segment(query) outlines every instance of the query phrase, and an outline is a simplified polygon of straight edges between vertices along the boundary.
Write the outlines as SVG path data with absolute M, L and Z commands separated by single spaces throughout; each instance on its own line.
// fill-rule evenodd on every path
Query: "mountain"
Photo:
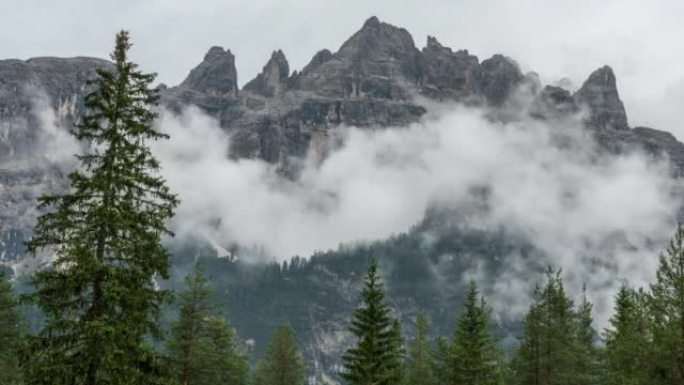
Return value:
M 481 61 L 466 50 L 452 50 L 429 36 L 424 48 L 417 48 L 409 32 L 372 17 L 335 52 L 321 49 L 301 71 L 292 71 L 283 51 L 275 51 L 256 77 L 239 89 L 235 55 L 221 47 L 211 47 L 202 60 L 177 87 L 162 86 L 162 106 L 178 113 L 192 104 L 218 121 L 222 129 L 231 134 L 231 147 L 225 151 L 232 158 L 258 158 L 277 166 L 284 178 L 297 179 L 305 156 L 321 163 L 333 150 L 330 146 L 333 128 L 343 125 L 371 129 L 406 126 L 421 120 L 435 103 L 455 103 L 487 109 L 492 120 L 511 121 L 529 117 L 543 121 L 563 121 L 583 112 L 584 125 L 605 152 L 618 155 L 638 148 L 655 157 L 669 158 L 673 179 L 684 175 L 684 145 L 669 133 L 645 127 L 631 127 L 618 91 L 616 75 L 608 65 L 595 70 L 575 93 L 557 86 L 542 85 L 534 73 L 523 74 L 515 61 L 499 54 Z M 437 331 L 445 333 L 451 328 L 460 299 L 463 272 L 476 266 L 491 272 L 501 268 L 497 258 L 514 253 L 534 267 L 543 267 L 544 255 L 530 240 L 512 230 L 488 231 L 461 228 L 456 220 L 462 213 L 428 211 L 424 220 L 402 234 L 370 244 L 348 245 L 304 259 L 297 257 L 285 264 L 256 264 L 240 259 L 217 258 L 216 249 L 206 241 L 171 243 L 176 277 L 182 276 L 196 259 L 207 266 L 217 290 L 217 302 L 228 301 L 228 315 L 242 337 L 256 341 L 257 355 L 276 324 L 284 320 L 294 324 L 318 380 L 324 383 L 334 380 L 340 353 L 350 340 L 345 327 L 351 310 L 356 304 L 360 278 L 370 254 L 380 257 L 393 306 L 402 317 L 406 330 L 412 330 L 412 320 L 419 310 L 428 310 Z M 83 97 L 89 91 L 85 81 L 94 76 L 97 68 L 111 68 L 110 62 L 96 58 L 0 60 L 0 194 L 0 263 L 19 268 L 25 263 L 23 241 L 29 236 L 36 215 L 35 198 L 43 193 L 63 189 L 68 166 L 55 164 L 44 144 L 46 128 L 66 130 L 83 111 Z M 502 322 L 500 333 L 507 336 L 518 326 Z M 519 109 L 519 98 L 527 98 L 530 108 Z

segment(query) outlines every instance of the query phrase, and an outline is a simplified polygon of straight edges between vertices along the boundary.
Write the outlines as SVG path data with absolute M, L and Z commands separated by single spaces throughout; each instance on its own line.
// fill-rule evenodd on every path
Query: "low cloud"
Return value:
M 345 143 L 321 164 L 306 166 L 297 182 L 281 178 L 273 166 L 258 160 L 229 160 L 226 153 L 230 139 L 215 121 L 192 107 L 179 115 L 164 111 L 158 126 L 172 136 L 170 141 L 156 143 L 154 150 L 164 165 L 164 175 L 183 201 L 173 225 L 179 235 L 202 235 L 220 243 L 232 242 L 258 248 L 279 261 L 294 255 L 308 256 L 316 250 L 335 248 L 339 243 L 378 240 L 403 231 L 421 220 L 430 205 L 457 207 L 472 204 L 472 188 L 487 188 L 489 211 L 468 219 L 464 227 L 496 229 L 500 225 L 521 234 L 550 258 L 544 262 L 562 268 L 571 293 L 577 293 L 585 282 L 597 307 L 599 322 L 604 323 L 612 303 L 611 296 L 623 279 L 640 286 L 653 278 L 657 252 L 670 236 L 679 204 L 673 193 L 674 183 L 668 176 L 668 165 L 636 151 L 619 157 L 603 155 L 591 137 L 575 119 L 553 125 L 528 119 L 510 123 L 492 122 L 482 110 L 443 105 L 431 109 L 438 112 L 411 126 L 382 129 L 339 128 L 333 135 Z M 507 267 L 501 277 L 482 277 L 477 268 L 465 274 L 480 280 L 493 305 L 505 315 L 519 316 L 527 306 L 521 299 L 530 294 L 535 280 L 528 262 L 513 254 L 502 258 Z M 525 306 L 517 308 L 509 304 L 514 299 Z

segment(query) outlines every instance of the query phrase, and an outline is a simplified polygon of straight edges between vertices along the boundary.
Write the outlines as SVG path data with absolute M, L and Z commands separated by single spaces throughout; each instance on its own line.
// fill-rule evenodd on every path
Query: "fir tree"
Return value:
M 357 340 L 356 345 L 348 350 L 343 357 L 344 370 L 341 375 L 349 385 L 395 385 L 396 374 L 401 366 L 401 361 L 396 352 L 396 332 L 393 327 L 393 321 L 390 316 L 390 310 L 385 301 L 385 294 L 377 270 L 377 261 L 372 259 L 364 283 L 364 287 L 361 294 L 363 305 L 355 310 L 350 329 Z
M 483 299 L 479 297 L 479 292 L 476 284 L 471 282 L 468 289 L 464 306 L 464 310 L 455 328 L 453 344 L 452 383 L 457 384 L 488 385 L 497 383 L 500 378 L 499 368 L 501 355 L 494 338 L 490 333 L 491 321 L 490 313 Z
M 267 348 L 265 355 L 255 366 L 252 385 L 304 385 L 306 378 L 306 367 L 300 353 L 295 336 L 294 329 L 289 326 L 280 326 L 276 330 Z
M 400 384 L 403 382 L 405 375 L 405 358 L 406 352 L 404 346 L 401 325 L 399 321 L 395 319 L 393 322 L 391 330 L 391 346 L 390 348 L 391 354 L 399 363 L 390 378 L 391 383 L 396 384 Z
M 172 376 L 179 385 L 206 385 L 217 384 L 236 385 L 245 384 L 247 377 L 247 357 L 241 351 L 237 343 L 233 329 L 228 325 L 224 319 L 212 312 L 211 297 L 213 293 L 204 272 L 200 267 L 196 266 L 194 271 L 185 278 L 185 289 L 179 294 L 179 319 L 173 324 L 171 337 L 167 343 L 167 347 L 172 368 Z
M 550 269 L 547 273 L 547 281 L 544 288 L 536 288 L 533 296 L 534 302 L 523 322 L 524 330 L 524 335 L 513 360 L 513 371 L 515 382 L 519 384 L 540 385 L 567 384 L 574 383 L 574 377 L 576 337 L 576 315 L 574 311 L 572 301 L 566 296 L 559 272 Z
M 453 381 L 453 375 L 452 365 L 454 361 L 453 356 L 453 350 L 449 340 L 440 335 L 436 337 L 434 345 L 432 360 L 432 369 L 437 384 L 448 384 Z
M 592 315 L 593 304 L 588 299 L 586 293 L 586 285 L 583 289 L 582 300 L 577 310 L 576 344 L 575 349 L 576 353 L 575 358 L 576 362 L 574 371 L 576 384 L 585 385 L 589 385 L 598 383 L 600 379 L 599 359 L 597 350 L 594 344 L 595 334 Z
M 245 385 L 248 381 L 248 356 L 242 352 L 237 343 L 234 329 L 229 326 L 224 319 L 218 316 L 210 316 L 206 321 L 204 336 L 204 343 L 201 344 L 200 355 L 203 359 L 203 365 L 204 369 L 200 371 L 197 381 L 188 382 L 188 384 L 209 385 L 217 384 L 226 385 Z
M 684 228 L 679 224 L 675 234 L 669 244 L 665 254 L 660 255 L 659 264 L 656 274 L 656 281 L 651 287 L 652 298 L 651 307 L 654 317 L 654 340 L 656 349 L 657 359 L 668 382 L 674 384 L 684 384 Z
M 12 385 L 20 383 L 20 374 L 18 366 L 18 350 L 21 343 L 24 330 L 23 329 L 21 315 L 18 309 L 18 303 L 14 297 L 11 284 L 4 272 L 0 272 L 0 384 L 5 384 Z
M 652 322 L 647 305 L 649 296 L 642 290 L 636 292 L 624 284 L 620 289 L 615 299 L 615 312 L 609 321 L 611 327 L 604 332 L 605 347 L 605 364 L 606 370 L 605 383 L 609 385 L 638 385 L 655 384 L 656 374 L 653 370 L 651 363 L 653 358 Z
M 433 359 L 434 353 L 429 336 L 429 330 L 428 320 L 425 314 L 420 314 L 417 319 L 416 324 L 416 333 L 408 347 L 408 353 L 406 365 L 406 374 L 404 381 L 404 385 L 433 385 L 437 384 L 434 372 L 434 366 Z
M 148 142 L 167 137 L 150 126 L 156 115 L 152 109 L 159 99 L 157 90 L 149 88 L 156 75 L 141 73 L 127 57 L 130 44 L 127 31 L 117 34 L 113 55 L 114 71 L 98 70 L 98 77 L 88 84 L 95 90 L 85 97 L 86 114 L 75 127 L 74 136 L 89 145 L 90 152 L 77 156 L 81 168 L 69 175 L 70 189 L 66 194 L 41 197 L 41 207 L 50 211 L 42 215 L 27 246 L 32 253 L 44 248 L 57 256 L 51 267 L 38 272 L 31 278 L 35 291 L 26 298 L 37 305 L 45 317 L 41 330 L 29 338 L 24 361 L 28 384 L 108 385 L 150 383 L 158 372 L 154 352 L 147 338 L 158 336 L 158 314 L 168 294 L 155 286 L 154 277 L 166 278 L 169 270 L 168 255 L 160 241 L 163 235 L 170 234 L 165 225 L 178 202 L 158 173 L 160 166 L 147 147 Z

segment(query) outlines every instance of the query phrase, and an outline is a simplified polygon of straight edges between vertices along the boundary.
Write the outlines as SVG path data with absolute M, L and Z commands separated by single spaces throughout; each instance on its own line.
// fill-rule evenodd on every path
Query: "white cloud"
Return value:
M 570 290 L 575 293 L 587 282 L 604 323 L 612 294 L 622 278 L 641 286 L 654 277 L 656 253 L 673 229 L 678 202 L 671 193 L 674 186 L 664 162 L 657 162 L 637 152 L 618 157 L 601 156 L 589 134 L 573 121 L 550 127 L 532 119 L 508 124 L 490 122 L 479 110 L 444 105 L 436 110 L 446 111 L 409 127 L 374 130 L 341 128 L 345 144 L 319 166 L 307 166 L 298 182 L 281 179 L 273 167 L 259 160 L 231 160 L 225 157 L 229 139 L 214 120 L 191 108 L 178 117 L 164 111 L 158 124 L 171 135 L 171 140 L 154 145 L 170 184 L 183 201 L 174 224 L 179 234 L 207 235 L 216 240 L 263 248 L 266 253 L 282 260 L 296 254 L 306 257 L 316 250 L 334 248 L 340 243 L 362 240 L 378 240 L 406 230 L 422 218 L 428 206 L 436 203 L 459 207 L 470 204 L 472 187 L 489 187 L 491 212 L 465 225 L 495 228 L 502 225 L 523 235 L 551 257 L 548 262 L 565 270 Z M 501 257 L 509 266 L 502 277 L 485 277 L 486 287 L 498 308 L 515 317 L 520 310 L 507 303 L 512 295 L 522 299 L 533 288 L 528 265 L 515 255 Z

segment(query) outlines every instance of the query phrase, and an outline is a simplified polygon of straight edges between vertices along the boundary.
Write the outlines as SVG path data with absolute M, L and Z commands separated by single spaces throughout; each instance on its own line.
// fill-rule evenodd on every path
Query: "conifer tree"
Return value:
M 536 287 L 533 297 L 534 302 L 523 322 L 524 335 L 513 360 L 513 372 L 515 383 L 529 385 L 574 384 L 574 377 L 576 337 L 576 315 L 574 311 L 572 301 L 566 296 L 560 275 L 560 271 L 555 272 L 550 268 L 547 273 L 546 285 L 542 288 Z
M 167 138 L 151 126 L 156 114 L 153 109 L 159 98 L 158 91 L 150 87 L 156 75 L 141 73 L 126 55 L 131 45 L 127 31 L 118 33 L 113 54 L 114 70 L 99 69 L 97 78 L 89 83 L 94 91 L 85 97 L 86 113 L 75 127 L 74 136 L 88 145 L 89 152 L 77 156 L 81 167 L 69 175 L 70 189 L 64 194 L 41 197 L 41 207 L 48 211 L 39 218 L 32 237 L 27 244 L 30 253 L 43 249 L 56 255 L 51 267 L 35 272 L 31 282 L 36 291 L 26 297 L 43 312 L 44 322 L 39 332 L 29 338 L 23 361 L 29 384 L 72 385 L 129 385 L 152 382 L 158 373 L 157 359 L 147 337 L 159 336 L 158 314 L 169 294 L 155 286 L 154 279 L 168 277 L 169 264 L 167 252 L 161 244 L 161 237 L 169 233 L 165 225 L 178 203 L 159 174 L 160 165 L 147 146 L 150 141 Z
M 294 329 L 290 326 L 285 325 L 277 328 L 267 348 L 265 355 L 256 365 L 253 376 L 252 385 L 304 385 L 306 380 L 306 367 L 303 360 L 296 341 Z
M 247 358 L 238 345 L 233 330 L 224 319 L 212 312 L 213 305 L 211 301 L 212 291 L 202 268 L 197 265 L 194 271 L 185 278 L 185 289 L 179 294 L 179 319 L 172 325 L 171 337 L 167 343 L 173 378 L 179 385 L 209 385 L 213 384 L 238 385 L 244 384 L 247 379 Z
M 188 384 L 209 385 L 217 384 L 226 385 L 245 385 L 248 381 L 248 357 L 237 344 L 234 328 L 233 330 L 222 317 L 214 315 L 207 318 L 204 334 L 204 340 L 201 346 L 200 355 L 203 359 L 203 367 L 196 381 L 187 382 Z
M 437 384 L 450 384 L 453 380 L 453 374 L 452 365 L 454 361 L 453 356 L 453 350 L 450 341 L 443 336 L 440 335 L 435 338 L 432 361 L 432 369 Z
M 489 331 L 492 323 L 490 313 L 486 306 L 484 299 L 479 298 L 479 291 L 475 283 L 471 281 L 466 296 L 463 312 L 459 319 L 454 333 L 453 346 L 453 360 L 452 367 L 454 384 L 490 385 L 496 384 L 500 379 L 499 366 L 502 353 L 499 349 L 494 338 Z
M 679 224 L 676 232 L 669 244 L 665 254 L 660 255 L 659 264 L 656 274 L 656 281 L 651 287 L 652 298 L 651 307 L 654 318 L 654 337 L 657 359 L 667 381 L 672 384 L 684 384 L 684 228 Z
M 405 360 L 406 352 L 404 346 L 402 331 L 400 322 L 396 318 L 393 322 L 391 330 L 391 345 L 390 350 L 396 361 L 399 363 L 395 369 L 393 374 L 391 377 L 391 382 L 395 384 L 400 384 L 404 381 L 405 373 Z
M 425 314 L 420 314 L 417 319 L 416 324 L 416 331 L 412 341 L 409 343 L 407 360 L 406 365 L 406 374 L 404 381 L 404 385 L 433 385 L 437 384 L 434 372 L 434 365 L 433 361 L 434 351 L 430 340 L 428 320 Z
M 395 385 L 396 375 L 402 363 L 396 353 L 396 332 L 393 327 L 393 321 L 390 316 L 390 310 L 385 301 L 385 294 L 377 271 L 378 265 L 376 260 L 372 259 L 368 269 L 361 295 L 363 304 L 355 310 L 352 319 L 350 330 L 357 340 L 356 345 L 348 350 L 343 356 L 344 369 L 341 375 L 348 385 Z
M 575 367 L 574 372 L 576 384 L 585 385 L 597 384 L 600 379 L 600 367 L 598 353 L 594 343 L 595 332 L 593 328 L 593 322 L 592 313 L 593 305 L 588 299 L 586 293 L 586 285 L 583 289 L 582 300 L 577 310 L 577 318 L 575 356 Z
M 20 312 L 18 308 L 18 303 L 13 294 L 12 289 L 12 285 L 5 273 L 0 271 L 0 384 L 14 385 L 20 383 L 20 372 L 18 366 L 18 352 L 24 331 L 22 325 L 22 321 Z
M 615 311 L 609 322 L 611 327 L 604 332 L 605 347 L 605 364 L 606 370 L 605 381 L 606 385 L 639 385 L 656 384 L 657 373 L 653 369 L 652 364 L 653 357 L 652 320 L 648 306 L 648 295 L 643 290 L 635 291 L 624 285 L 620 288 L 615 300 Z

